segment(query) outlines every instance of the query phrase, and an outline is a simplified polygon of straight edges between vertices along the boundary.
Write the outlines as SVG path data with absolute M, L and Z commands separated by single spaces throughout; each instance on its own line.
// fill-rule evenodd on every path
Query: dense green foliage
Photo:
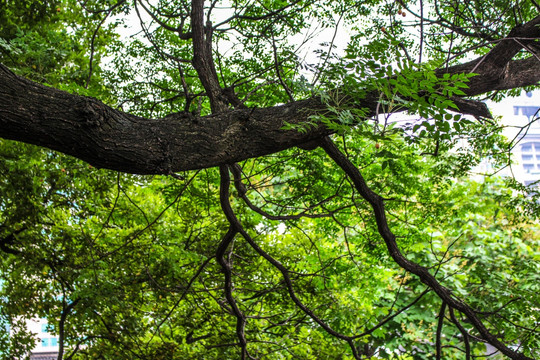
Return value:
M 494 176 L 470 179 L 470 171 L 488 157 L 496 169 L 509 165 L 509 143 L 496 120 L 472 120 L 450 111 L 457 109 L 449 97 L 462 94 L 471 75 L 436 77 L 436 70 L 470 55 L 467 48 L 481 55 L 489 49 L 487 44 L 538 12 L 531 1 L 516 1 L 513 13 L 506 10 L 508 1 L 433 2 L 443 21 L 426 24 L 419 43 L 416 20 L 399 2 L 341 0 L 332 2 L 234 1 L 238 17 L 218 3 L 214 15 L 214 49 L 221 87 L 231 87 L 247 107 L 271 106 L 321 93 L 329 110 L 311 119 L 299 132 L 322 123 L 335 129 L 337 145 L 361 171 L 371 188 L 385 199 L 389 226 L 397 237 L 400 249 L 409 259 L 428 268 L 443 285 L 478 311 L 489 330 L 528 356 L 539 356 L 540 229 L 537 222 L 538 201 L 507 179 Z M 11 334 L 0 334 L 0 358 L 24 358 L 38 336 L 25 330 L 23 319 L 46 317 L 64 346 L 63 359 L 238 359 L 237 320 L 224 291 L 224 273 L 216 259 L 216 249 L 230 226 L 220 203 L 220 174 L 218 169 L 205 169 L 172 176 L 136 176 L 94 168 L 76 159 L 49 150 L 0 139 L 0 279 L 0 320 L 11 327 Z M 391 359 L 435 359 L 437 337 L 441 339 L 443 359 L 464 359 L 465 338 L 473 355 L 485 355 L 486 347 L 471 324 L 458 312 L 443 306 L 439 297 L 416 277 L 402 270 L 391 258 L 379 234 L 371 206 L 361 199 L 345 174 L 320 148 L 310 151 L 294 148 L 269 156 L 248 160 L 231 169 L 235 178 L 228 199 L 247 233 L 263 250 L 286 267 L 293 286 L 289 288 L 282 271 L 241 237 L 235 238 L 224 255 L 232 265 L 234 299 L 246 318 L 245 333 L 249 355 L 259 359 L 352 359 L 348 344 L 327 332 L 292 300 L 294 296 L 337 333 L 357 337 L 354 341 L 360 358 Z M 189 23 L 189 4 L 185 1 L 0 1 L 0 6 L 0 62 L 29 78 L 70 92 L 96 97 L 110 105 L 151 118 L 183 110 L 205 115 L 210 112 L 209 100 L 192 64 L 192 42 L 169 30 Z M 288 41 L 312 29 L 317 24 L 324 30 L 345 24 L 352 36 L 342 58 L 329 51 L 333 44 L 314 44 L 316 58 L 298 49 L 300 40 Z M 365 111 L 339 103 L 339 94 L 360 98 L 374 88 L 381 92 L 381 116 L 365 120 Z M 393 122 L 384 114 L 407 108 L 407 124 Z M 148 10 L 142 32 L 124 28 Z M 420 11 L 418 3 L 410 1 L 410 12 Z

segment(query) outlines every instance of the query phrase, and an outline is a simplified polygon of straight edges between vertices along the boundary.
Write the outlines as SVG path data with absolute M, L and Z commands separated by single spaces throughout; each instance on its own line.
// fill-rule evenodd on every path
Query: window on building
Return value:
M 41 328 L 41 332 L 43 333 L 47 333 L 49 331 L 49 327 L 47 323 L 42 323 Z
M 58 346 L 58 339 L 56 338 L 42 338 L 41 341 L 41 346 L 44 347 L 53 347 Z
M 540 141 L 535 142 L 530 142 L 526 143 L 521 146 L 521 155 L 523 167 L 526 172 L 531 172 L 540 171 Z
M 537 106 L 514 106 L 514 115 L 522 115 L 526 116 L 530 121 L 533 118 L 538 116 L 540 108 Z

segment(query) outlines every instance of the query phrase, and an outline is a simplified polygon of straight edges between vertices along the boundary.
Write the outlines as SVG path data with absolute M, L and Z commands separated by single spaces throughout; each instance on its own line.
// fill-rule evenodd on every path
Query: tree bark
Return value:
M 284 122 L 299 123 L 318 110 L 323 110 L 324 106 L 314 98 L 272 108 L 232 110 L 204 117 L 197 117 L 187 113 L 176 113 L 160 119 L 145 119 L 111 108 L 92 98 L 74 95 L 29 81 L 14 74 L 0 64 L 0 137 L 21 141 L 53 149 L 77 157 L 97 167 L 139 174 L 166 174 L 179 171 L 212 167 L 278 152 L 329 134 L 330 130 L 320 127 L 308 133 L 281 130 Z
M 138 174 L 169 174 L 173 172 L 213 167 L 279 152 L 292 147 L 306 145 L 333 133 L 323 125 L 311 127 L 308 131 L 282 130 L 284 123 L 299 124 L 308 122 L 311 116 L 327 109 L 320 99 L 314 98 L 292 102 L 285 105 L 266 108 L 223 110 L 223 105 L 212 115 L 202 117 L 184 113 L 175 113 L 160 119 L 147 119 L 129 114 L 112 108 L 95 99 L 71 94 L 35 83 L 16 75 L 0 63 L 0 137 L 42 146 L 77 157 L 97 167 Z M 470 62 L 439 71 L 438 74 L 476 73 L 465 92 L 468 97 L 494 91 L 536 85 L 540 82 L 540 61 L 532 46 L 532 41 L 514 41 L 515 37 L 535 39 L 540 37 L 540 16 L 513 30 L 507 38 L 503 39 L 486 55 Z M 455 97 L 454 101 L 461 112 L 478 116 L 490 116 L 484 103 Z M 348 106 L 365 109 L 367 117 L 377 113 L 378 93 L 371 92 L 363 100 L 346 100 Z M 528 52 L 534 54 L 528 58 L 511 61 L 525 47 Z M 204 41 L 203 25 L 199 24 L 200 31 L 199 38 Z M 204 73 L 204 67 L 202 62 L 197 68 Z M 219 95 L 216 89 L 214 96 Z

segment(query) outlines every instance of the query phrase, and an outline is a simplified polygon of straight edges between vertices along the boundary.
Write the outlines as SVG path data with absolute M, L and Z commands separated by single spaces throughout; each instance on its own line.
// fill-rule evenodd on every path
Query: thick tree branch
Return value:
M 310 121 L 310 116 L 327 109 L 320 99 L 314 98 L 292 102 L 287 105 L 256 109 L 227 109 L 227 102 L 219 85 L 211 57 L 211 27 L 203 24 L 203 0 L 195 0 L 192 11 L 194 51 L 193 63 L 211 99 L 213 115 L 201 117 L 185 113 L 176 113 L 161 119 L 145 119 L 113 109 L 92 98 L 74 95 L 35 83 L 17 76 L 0 63 L 0 137 L 39 145 L 77 157 L 97 167 L 139 174 L 169 174 L 174 172 L 218 166 L 278 152 L 296 146 L 302 146 L 332 133 L 322 125 L 305 132 L 282 130 L 284 123 L 301 124 Z M 540 36 L 539 17 L 513 31 L 511 35 L 521 37 L 519 43 L 509 38 L 501 41 L 485 56 L 468 63 L 441 70 L 452 74 L 473 72 L 479 74 L 470 80 L 467 96 L 479 95 L 491 91 L 534 85 L 540 83 L 540 63 L 535 56 L 522 60 L 510 61 L 523 47 Z M 346 106 L 365 109 L 367 117 L 376 114 L 379 94 L 374 91 L 361 100 L 342 99 Z M 490 116 L 485 104 L 463 98 L 453 98 L 461 112 L 480 117 Z
M 527 23 L 513 29 L 506 38 L 499 40 L 496 46 L 484 56 L 464 64 L 452 67 L 446 70 L 440 70 L 441 73 L 447 72 L 454 73 L 474 73 L 478 74 L 477 79 L 470 82 L 469 87 L 465 92 L 469 95 L 478 95 L 490 91 L 508 89 L 530 85 L 536 85 L 540 80 L 540 75 L 537 73 L 527 72 L 533 77 L 529 78 L 524 76 L 520 71 L 524 69 L 525 64 L 537 69 L 539 65 L 535 64 L 538 60 L 533 56 L 525 60 L 521 60 L 511 61 L 515 56 L 527 46 L 537 41 L 540 37 L 540 16 L 538 16 Z
M 324 106 L 314 98 L 272 108 L 254 109 L 239 109 L 204 117 L 197 117 L 187 113 L 176 113 L 161 119 L 146 119 L 115 110 L 92 98 L 74 95 L 35 83 L 15 75 L 0 64 L 0 137 L 21 141 L 50 148 L 79 158 L 97 167 L 107 168 L 129 173 L 148 174 L 168 174 L 172 172 L 212 167 L 278 152 L 331 133 L 327 129 L 320 127 L 307 134 L 281 130 L 284 122 L 299 123 L 318 110 L 324 110 Z
M 237 109 L 202 117 L 194 116 L 186 112 L 172 114 L 162 119 L 147 119 L 116 110 L 92 98 L 74 95 L 29 81 L 16 75 L 0 64 L 0 137 L 39 145 L 77 157 L 97 167 L 139 174 L 169 174 L 173 172 L 207 168 L 274 153 L 318 139 L 332 132 L 323 126 L 316 127 L 305 133 L 294 130 L 282 130 L 284 123 L 299 124 L 308 121 L 310 116 L 326 109 L 319 99 L 313 98 L 270 108 Z M 374 114 L 378 97 L 368 95 L 358 106 L 367 109 Z
M 209 97 L 212 110 L 213 113 L 223 112 L 227 110 L 227 102 L 222 94 L 223 90 L 220 85 L 217 73 L 213 59 L 212 48 L 212 34 L 213 30 L 211 22 L 204 24 L 204 0 L 193 0 L 191 13 L 193 46 L 193 58 L 192 63 L 198 74 L 199 78 Z

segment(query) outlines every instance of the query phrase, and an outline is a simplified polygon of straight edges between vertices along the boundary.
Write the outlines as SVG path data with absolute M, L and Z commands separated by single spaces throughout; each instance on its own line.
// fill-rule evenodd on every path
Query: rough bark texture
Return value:
M 187 113 L 176 113 L 161 119 L 146 119 L 115 110 L 94 99 L 75 95 L 37 84 L 17 76 L 0 64 L 0 137 L 22 141 L 54 149 L 79 158 L 97 167 L 107 168 L 125 172 L 143 174 L 166 174 L 171 172 L 212 167 L 280 151 L 328 134 L 328 130 L 321 127 L 306 135 L 296 131 L 281 131 L 284 121 L 295 123 L 303 121 L 309 114 L 308 110 L 323 109 L 321 102 L 311 99 L 272 108 L 234 110 L 204 117 L 196 117 Z
M 74 95 L 35 83 L 17 76 L 0 63 L 0 137 L 39 145 L 75 156 L 95 166 L 139 174 L 168 174 L 180 171 L 220 166 L 221 185 L 220 198 L 223 211 L 230 225 L 229 230 L 223 237 L 215 256 L 223 271 L 225 297 L 237 321 L 236 331 L 241 349 L 241 358 L 250 357 L 244 330 L 247 318 L 238 305 L 233 293 L 232 266 L 225 254 L 236 235 L 240 235 L 261 256 L 281 272 L 288 294 L 297 307 L 329 334 L 347 342 L 355 358 L 361 359 L 354 340 L 374 331 L 391 317 L 361 335 L 346 336 L 331 328 L 297 297 L 287 268 L 263 250 L 250 236 L 234 213 L 230 203 L 230 185 L 229 170 L 233 171 L 239 196 L 245 195 L 240 172 L 227 164 L 278 152 L 296 146 L 308 149 L 320 145 L 332 160 L 347 174 L 356 190 L 372 207 L 380 235 L 384 239 L 389 254 L 400 267 L 415 275 L 443 300 L 436 341 L 437 359 L 442 356 L 441 334 L 446 306 L 454 321 L 453 310 L 461 312 L 478 332 L 482 338 L 513 359 L 531 359 L 506 346 L 498 337 L 490 332 L 477 312 L 440 283 L 429 269 L 408 259 L 400 250 L 396 237 L 388 225 L 383 198 L 371 190 L 354 164 L 326 136 L 332 132 L 324 126 L 312 127 L 307 131 L 283 130 L 285 122 L 292 124 L 307 123 L 312 115 L 327 111 L 326 106 L 317 97 L 268 108 L 230 109 L 234 95 L 221 88 L 212 56 L 212 25 L 204 22 L 204 0 L 193 0 L 191 11 L 191 31 L 189 36 L 193 41 L 193 65 L 211 103 L 212 115 L 201 117 L 186 113 L 175 113 L 160 119 L 146 119 L 116 110 L 92 98 Z M 443 74 L 475 73 L 466 92 L 467 97 L 495 91 L 539 84 L 540 78 L 540 59 L 535 42 L 540 36 L 540 16 L 529 22 L 512 30 L 506 38 L 500 40 L 489 53 L 473 61 L 436 72 L 439 77 Z M 344 97 L 339 99 L 339 104 L 366 110 L 366 116 L 377 115 L 380 94 L 372 90 L 361 100 Z M 491 116 L 485 104 L 464 97 L 452 99 L 462 112 L 479 117 Z M 60 337 L 62 347 L 64 321 L 78 300 L 68 305 L 62 315 Z M 13 234 L 0 241 L 0 250 L 17 255 L 9 246 Z M 523 50 L 530 55 L 525 59 L 513 60 Z M 464 329 L 460 328 L 468 350 L 468 338 Z M 210 257 L 199 269 L 191 284 L 210 260 Z
M 327 128 L 321 126 L 304 133 L 293 130 L 282 130 L 285 121 L 294 125 L 308 121 L 310 116 L 319 111 L 324 111 L 324 105 L 317 99 L 313 98 L 269 108 L 224 110 L 217 89 L 213 88 L 215 76 L 203 58 L 195 56 L 194 63 L 199 73 L 208 75 L 205 84 L 216 99 L 213 103 L 216 108 L 212 116 L 199 117 L 186 113 L 176 113 L 161 119 L 146 119 L 115 110 L 92 98 L 74 95 L 35 83 L 17 76 L 0 63 L 0 137 L 21 141 L 46 147 L 77 157 L 97 167 L 107 168 L 125 172 L 141 174 L 166 174 L 180 171 L 212 167 L 278 152 L 291 147 L 306 145 L 331 133 Z M 526 41 L 514 41 L 514 37 L 540 38 L 540 16 L 513 30 L 508 37 L 500 41 L 487 55 L 473 61 L 441 71 L 451 73 L 478 73 L 472 79 L 466 92 L 469 97 L 491 91 L 508 89 L 537 84 L 540 80 L 540 62 L 531 45 L 526 50 L 534 55 L 526 59 L 511 61 L 514 56 L 528 46 Z M 484 104 L 462 98 L 453 99 L 462 112 L 478 116 L 490 116 Z M 359 103 L 351 103 L 347 105 L 367 109 L 370 116 L 376 113 L 378 94 L 372 93 Z M 208 41 L 211 33 L 204 33 L 204 25 L 196 23 L 193 27 L 200 41 Z M 202 42 L 198 53 L 206 51 Z
M 296 124 L 307 121 L 309 116 L 326 109 L 318 99 L 308 99 L 270 108 L 240 109 L 226 111 L 203 117 L 197 117 L 187 113 L 175 113 L 161 119 L 145 119 L 111 108 L 92 98 L 74 95 L 35 83 L 16 75 L 0 64 L 0 137 L 17 140 L 54 149 L 81 159 L 97 167 L 113 169 L 118 171 L 141 174 L 165 174 L 173 172 L 211 167 L 274 153 L 318 139 L 332 132 L 322 126 L 303 133 L 293 130 L 281 130 L 285 122 Z M 357 107 L 369 108 L 373 114 L 376 108 L 375 97 L 368 97 Z M 484 111 L 476 103 L 462 101 L 464 112 Z

